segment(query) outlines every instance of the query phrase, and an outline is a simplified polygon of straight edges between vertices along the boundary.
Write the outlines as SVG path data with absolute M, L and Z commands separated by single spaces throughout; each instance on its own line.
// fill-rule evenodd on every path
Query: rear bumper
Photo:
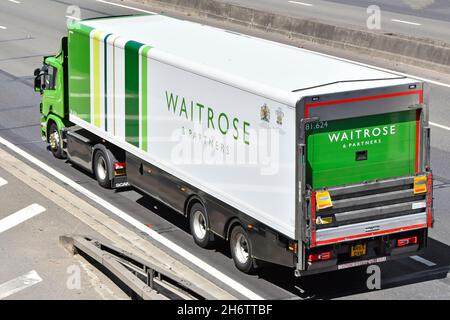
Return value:
M 296 269 L 296 275 L 299 276 L 309 275 L 352 268 L 365 266 L 383 263 L 391 260 L 408 257 L 414 255 L 420 254 L 427 246 L 428 232 L 427 228 L 412 230 L 398 233 L 352 241 L 332 244 L 307 250 L 306 255 L 323 252 L 331 252 L 332 259 L 324 261 L 308 262 L 304 270 Z M 367 249 L 366 254 L 360 257 L 352 257 L 351 252 L 351 248 L 356 245 L 361 245 L 365 245 Z M 417 236 L 417 243 L 404 246 L 398 246 L 397 240 Z
M 414 255 L 427 246 L 428 231 L 433 225 L 433 201 L 432 172 L 427 172 L 417 176 L 427 176 L 427 189 L 420 192 L 415 192 L 415 176 L 369 182 L 357 185 L 342 186 L 328 189 L 330 196 L 333 200 L 333 206 L 319 211 L 315 205 L 316 191 L 312 191 L 306 203 L 309 214 L 309 235 L 308 242 L 299 256 L 296 274 L 299 275 L 324 272 L 384 262 L 402 256 Z M 367 245 L 368 252 L 361 255 L 349 254 L 358 245 Z M 404 247 L 396 244 L 397 239 L 403 241 L 409 237 L 417 238 L 415 243 Z M 316 262 L 318 255 L 327 259 L 321 258 Z M 314 262 L 308 262 L 311 256 Z
M 389 255 L 383 256 L 358 259 L 351 261 L 340 262 L 336 259 L 322 262 L 309 266 L 307 270 L 303 271 L 297 269 L 296 276 L 305 276 L 348 269 L 372 265 L 377 264 L 381 264 L 386 262 L 408 257 L 420 254 L 425 250 L 419 249 L 419 245 L 415 245 L 409 247 L 401 248 L 397 248 Z
M 389 234 L 398 233 L 411 230 L 415 230 L 427 227 L 427 212 L 425 211 L 420 213 L 403 216 L 360 223 L 333 228 L 318 230 L 316 233 L 316 246 L 320 246 L 330 244 L 343 242 L 374 237 Z M 421 206 L 426 208 L 426 202 L 414 204 L 417 206 Z

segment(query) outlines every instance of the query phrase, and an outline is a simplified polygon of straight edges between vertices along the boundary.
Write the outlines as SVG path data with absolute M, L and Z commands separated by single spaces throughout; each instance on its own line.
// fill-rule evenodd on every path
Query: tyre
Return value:
M 246 231 L 239 224 L 233 228 L 230 239 L 230 249 L 232 257 L 237 268 L 241 271 L 245 273 L 252 274 L 255 270 L 255 260 L 252 256 L 252 245 L 249 237 Z
M 59 159 L 63 159 L 64 157 L 64 152 L 62 148 L 62 142 L 60 133 L 56 124 L 55 123 L 51 123 L 48 134 L 49 142 L 51 151 L 54 157 L 58 158 Z
M 213 233 L 209 230 L 207 214 L 202 204 L 196 203 L 191 207 L 190 212 L 190 230 L 196 244 L 203 248 L 207 248 L 211 247 L 214 241 L 214 237 Z
M 95 153 L 94 162 L 94 170 L 95 176 L 100 186 L 104 187 L 105 188 L 111 188 L 111 184 L 110 173 L 111 169 L 109 165 L 108 164 L 107 158 L 104 153 L 103 151 L 99 150 Z

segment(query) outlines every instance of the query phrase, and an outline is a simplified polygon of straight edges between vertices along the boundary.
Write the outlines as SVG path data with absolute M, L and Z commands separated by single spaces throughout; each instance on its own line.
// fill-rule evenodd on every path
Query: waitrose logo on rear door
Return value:
M 383 139 L 389 136 L 395 136 L 397 133 L 397 129 L 396 125 L 390 125 L 388 126 L 383 126 L 377 127 L 356 129 L 329 133 L 328 136 L 329 142 L 333 144 L 338 143 L 342 144 L 342 148 L 346 149 L 349 148 L 355 148 L 383 143 Z

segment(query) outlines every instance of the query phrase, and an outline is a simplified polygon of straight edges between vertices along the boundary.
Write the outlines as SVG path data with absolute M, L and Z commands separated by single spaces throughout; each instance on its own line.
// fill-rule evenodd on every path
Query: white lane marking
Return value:
M 7 0 L 10 2 L 16 4 L 21 4 L 21 2 L 16 0 Z
M 450 131 L 450 127 L 439 124 L 433 122 L 429 122 L 430 125 L 440 128 L 445 130 Z
M 0 187 L 5 185 L 8 184 L 8 183 L 9 182 L 4 179 L 0 177 Z
M 35 270 L 33 270 L 21 276 L 0 285 L 0 300 L 8 297 L 25 289 L 43 281 L 42 279 Z
M 77 21 L 81 21 L 81 18 L 73 16 L 68 15 L 64 16 L 69 19 L 76 20 Z
M 399 23 L 407 24 L 411 25 L 420 26 L 423 24 L 413 22 L 405 21 L 404 20 L 392 19 L 391 21 Z
M 0 25 L 0 29 L 2 30 L 6 30 L 7 28 L 7 27 Z
M 33 204 L 7 217 L 0 220 L 0 233 L 8 230 L 46 211 L 46 209 L 41 206 L 37 204 Z
M 205 262 L 199 258 L 163 236 L 155 231 L 149 228 L 134 218 L 105 200 L 49 166 L 35 157 L 0 136 L 0 143 L 12 151 L 21 156 L 62 182 L 66 184 L 98 204 L 123 220 L 132 225 L 152 238 L 156 241 L 168 248 L 209 274 L 246 297 L 253 300 L 264 300 L 263 298 L 243 285 Z
M 136 11 L 146 13 L 152 14 L 156 14 L 157 13 L 153 12 L 146 10 L 141 9 L 129 6 L 120 4 L 107 1 L 101 0 L 95 0 L 98 2 L 111 5 Z
M 289 3 L 299 5 L 312 7 L 313 5 L 313 4 L 301 2 L 295 1 L 288 1 Z
M 426 265 L 426 266 L 431 267 L 436 266 L 436 264 L 426 259 L 419 256 L 411 256 L 410 258 L 416 261 Z

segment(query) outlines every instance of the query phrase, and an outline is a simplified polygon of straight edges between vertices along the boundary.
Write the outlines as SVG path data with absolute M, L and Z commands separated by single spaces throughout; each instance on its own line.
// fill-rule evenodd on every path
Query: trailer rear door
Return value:
M 359 183 L 371 180 L 405 176 L 411 176 L 415 174 L 417 134 L 417 116 L 416 110 L 404 111 L 353 118 L 310 123 L 306 125 L 307 153 L 307 183 L 314 189 Z

